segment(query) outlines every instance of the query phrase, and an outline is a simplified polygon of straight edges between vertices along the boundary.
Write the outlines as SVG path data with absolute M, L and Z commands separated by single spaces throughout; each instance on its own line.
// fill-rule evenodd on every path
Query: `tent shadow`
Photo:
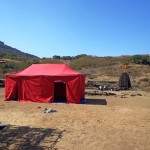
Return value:
M 84 104 L 91 105 L 107 105 L 107 103 L 106 99 L 86 99 L 86 103 Z
M 26 150 L 41 150 L 50 149 L 57 150 L 56 145 L 59 141 L 61 138 L 64 131 L 60 131 L 53 129 L 47 128 L 49 129 L 41 128 L 32 128 L 25 126 L 14 126 L 10 125 L 4 128 L 5 129 L 0 130 L 0 149 L 7 149 Z

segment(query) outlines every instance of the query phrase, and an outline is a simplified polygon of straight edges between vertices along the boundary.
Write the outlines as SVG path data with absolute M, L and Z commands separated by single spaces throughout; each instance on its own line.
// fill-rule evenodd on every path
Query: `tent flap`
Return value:
M 20 92 L 19 93 L 19 101 L 29 101 L 38 102 L 36 101 L 41 102 L 51 102 L 53 101 L 52 97 L 53 99 L 53 91 L 50 89 L 53 89 L 53 84 L 51 84 L 50 78 L 45 77 L 41 76 L 40 77 L 36 76 L 38 77 L 22 77 L 22 82 L 21 84 L 22 88 Z
M 13 100 L 17 99 L 17 81 L 16 80 L 12 78 L 7 78 L 6 76 L 7 80 L 5 82 L 5 100 Z

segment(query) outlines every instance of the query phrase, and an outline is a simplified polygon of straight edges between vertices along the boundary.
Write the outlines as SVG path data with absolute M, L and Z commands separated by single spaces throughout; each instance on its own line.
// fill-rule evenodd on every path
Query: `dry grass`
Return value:
M 95 68 L 82 69 L 81 72 L 87 74 L 86 82 L 90 80 L 91 81 L 114 81 L 119 82 L 119 78 L 121 74 L 123 71 L 120 65 L 113 65 L 115 66 L 100 67 L 93 69 Z M 132 86 L 138 87 L 141 89 L 139 90 L 149 91 L 150 83 L 150 66 L 142 65 L 137 65 L 131 64 L 127 66 L 127 71 L 129 74 Z

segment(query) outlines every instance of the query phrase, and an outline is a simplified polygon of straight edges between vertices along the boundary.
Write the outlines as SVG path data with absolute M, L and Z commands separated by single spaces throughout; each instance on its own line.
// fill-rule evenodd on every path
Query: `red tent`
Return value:
M 42 102 L 55 102 L 56 99 L 64 99 L 69 103 L 74 103 L 79 104 L 80 100 L 84 98 L 85 86 L 85 75 L 82 74 L 72 69 L 65 64 L 33 64 L 27 68 L 20 72 L 19 72 L 12 74 L 6 74 L 5 89 L 5 99 L 6 101 L 13 100 L 23 101 Z

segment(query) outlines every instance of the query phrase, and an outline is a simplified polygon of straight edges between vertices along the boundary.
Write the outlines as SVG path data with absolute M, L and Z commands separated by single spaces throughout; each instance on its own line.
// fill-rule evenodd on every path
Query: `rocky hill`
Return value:
M 5 44 L 4 42 L 0 41 L 0 78 L 2 79 L 4 78 L 6 73 L 9 73 L 18 71 L 23 69 L 29 66 L 34 63 L 39 63 L 40 59 L 39 57 L 38 59 L 38 57 L 31 54 L 25 53 L 17 49 L 12 47 Z
M 26 53 L 25 53 L 17 49 L 12 47 L 5 44 L 4 42 L 0 41 L 0 59 L 6 59 L 4 58 L 9 59 L 16 59 L 24 57 L 27 58 L 25 57 L 32 58 L 35 59 L 33 58 L 37 58 L 39 57 Z

